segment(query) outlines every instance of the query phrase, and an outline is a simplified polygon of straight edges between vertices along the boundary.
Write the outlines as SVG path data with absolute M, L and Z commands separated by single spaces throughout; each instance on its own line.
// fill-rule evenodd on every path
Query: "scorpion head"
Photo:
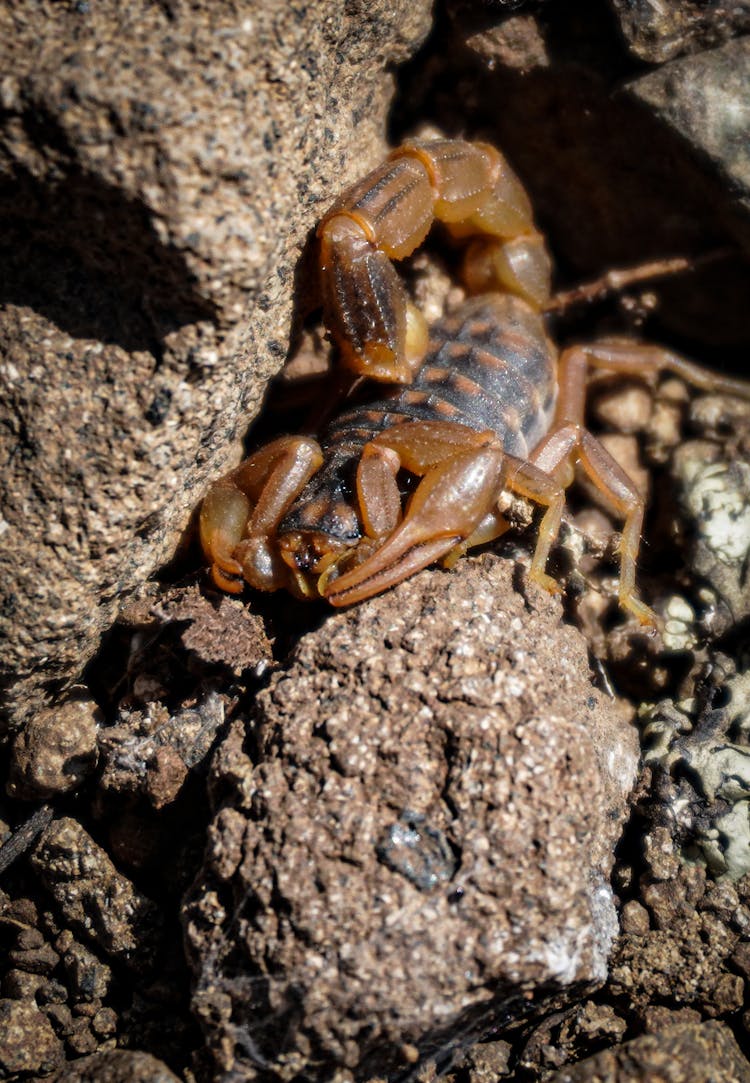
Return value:
M 358 508 L 356 476 L 359 451 L 335 450 L 326 461 L 314 441 L 295 448 L 289 457 L 289 438 L 281 438 L 211 488 L 203 502 L 200 519 L 201 543 L 211 564 L 213 581 L 222 589 L 236 594 L 242 591 L 244 582 L 261 591 L 287 590 L 304 599 L 324 596 L 328 583 L 364 559 L 372 547 L 363 530 Z M 293 482 L 295 472 L 306 471 L 309 479 L 284 512 L 279 506 L 279 486 L 267 482 L 269 467 L 278 469 L 278 462 Z
M 356 501 L 356 457 L 333 455 L 309 482 L 279 524 L 275 540 L 278 555 L 292 575 L 297 592 L 306 597 L 321 596 L 326 582 L 337 575 L 344 565 L 350 565 L 362 540 L 363 532 Z

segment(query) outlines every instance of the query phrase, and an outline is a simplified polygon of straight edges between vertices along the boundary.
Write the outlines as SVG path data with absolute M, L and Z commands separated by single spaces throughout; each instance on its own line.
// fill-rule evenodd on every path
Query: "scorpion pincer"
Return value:
M 391 386 L 366 404 L 350 408 L 334 420 L 318 440 L 303 436 L 284 436 L 261 448 L 210 489 L 201 508 L 201 540 L 217 586 L 239 593 L 245 582 L 260 590 L 288 589 L 301 598 L 322 597 L 337 607 L 357 602 L 383 591 L 437 560 L 449 566 L 466 550 L 496 538 L 508 527 L 497 505 L 503 492 L 520 494 L 545 508 L 529 577 L 552 592 L 560 589 L 544 568 L 559 530 L 566 492 L 578 464 L 623 519 L 620 555 L 619 603 L 644 625 L 655 626 L 655 614 L 636 596 L 635 573 L 645 505 L 633 482 L 584 424 L 587 371 L 593 367 L 630 375 L 668 371 L 703 389 L 750 397 L 750 384 L 715 375 L 665 349 L 623 340 L 605 340 L 564 350 L 559 357 L 546 332 L 542 311 L 550 296 L 550 262 L 543 239 L 535 227 L 527 193 L 502 156 L 491 146 L 454 140 L 407 143 L 338 199 L 317 228 L 324 316 L 344 365 L 354 373 Z M 392 264 L 417 249 L 436 218 L 466 244 L 461 277 L 472 299 L 429 332 Z M 421 478 L 407 498 L 403 477 Z

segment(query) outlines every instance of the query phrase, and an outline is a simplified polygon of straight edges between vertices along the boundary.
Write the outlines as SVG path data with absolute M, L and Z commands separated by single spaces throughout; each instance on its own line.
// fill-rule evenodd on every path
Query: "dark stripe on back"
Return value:
M 455 420 L 477 431 L 490 429 L 498 433 L 508 452 L 523 458 L 548 429 L 555 398 L 555 365 L 541 319 L 518 299 L 505 295 L 490 295 L 473 300 L 434 326 L 426 359 L 410 387 L 394 390 L 344 414 L 330 425 L 322 440 L 325 447 L 354 439 L 364 443 L 389 426 L 408 420 Z
M 420 179 L 416 177 L 411 177 L 409 181 L 402 186 L 399 191 L 388 199 L 373 217 L 374 224 L 378 225 L 400 205 L 413 191 L 420 184 Z

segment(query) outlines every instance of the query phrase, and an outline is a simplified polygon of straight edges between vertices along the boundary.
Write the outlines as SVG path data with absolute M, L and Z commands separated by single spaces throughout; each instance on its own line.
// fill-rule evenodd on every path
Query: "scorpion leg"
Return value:
M 380 542 L 395 530 L 401 517 L 401 498 L 396 479 L 401 465 L 397 452 L 386 446 L 372 442 L 365 445 L 358 467 L 356 482 L 358 502 L 365 536 L 375 542 Z
M 584 428 L 587 371 L 590 366 L 625 374 L 642 375 L 664 371 L 671 372 L 699 388 L 750 397 L 750 384 L 710 372 L 663 348 L 612 340 L 567 350 L 561 356 L 559 370 L 560 393 L 553 425 L 549 433 L 534 450 L 530 461 L 566 488 L 572 481 L 575 464 L 579 463 L 597 488 L 607 497 L 615 511 L 624 518 L 620 548 L 619 600 L 622 607 L 630 612 L 644 625 L 655 627 L 657 622 L 654 612 L 637 598 L 635 587 L 636 560 L 640 545 L 645 503 L 635 485 L 600 442 Z M 542 523 L 536 557 L 545 559 L 559 528 L 559 520 Z
M 590 366 L 618 373 L 645 376 L 662 372 L 670 372 L 700 390 L 728 394 L 750 399 L 750 381 L 724 376 L 703 367 L 665 348 L 646 343 L 636 343 L 615 339 L 604 339 L 584 347 L 575 348 L 583 353 Z
M 242 592 L 244 579 L 258 589 L 272 590 L 289 585 L 289 569 L 282 563 L 269 544 L 269 537 L 310 478 L 322 464 L 323 457 L 317 441 L 303 437 L 282 437 L 261 448 L 209 489 L 200 509 L 200 533 L 203 549 L 212 567 L 212 576 L 217 586 L 232 593 Z
M 559 366 L 559 397 L 553 424 L 550 431 L 534 450 L 530 461 L 565 488 L 573 482 L 576 462 L 580 464 L 595 485 L 608 499 L 614 510 L 624 518 L 620 547 L 620 578 L 618 594 L 620 605 L 635 616 L 641 624 L 655 629 L 657 622 L 654 612 L 637 598 L 635 590 L 635 572 L 644 514 L 644 500 L 633 482 L 599 441 L 586 430 L 584 423 L 587 367 L 596 361 L 589 347 L 574 347 L 563 352 Z M 559 518 L 541 525 L 536 557 L 545 558 L 559 531 Z
M 387 589 L 442 557 L 450 564 L 469 547 L 495 539 L 508 528 L 505 520 L 495 506 L 502 491 L 509 488 L 547 507 L 541 529 L 549 544 L 539 546 L 531 566 L 531 578 L 552 592 L 561 589 L 543 569 L 552 539 L 556 534 L 565 498 L 565 488 L 534 465 L 505 454 L 496 436 L 490 432 L 478 432 L 453 422 L 408 422 L 384 431 L 368 446 L 386 448 L 397 457 L 397 465 L 422 477 L 401 524 L 364 561 L 338 578 L 321 583 L 323 595 L 335 606 L 357 602 Z M 392 477 L 397 472 L 392 463 Z

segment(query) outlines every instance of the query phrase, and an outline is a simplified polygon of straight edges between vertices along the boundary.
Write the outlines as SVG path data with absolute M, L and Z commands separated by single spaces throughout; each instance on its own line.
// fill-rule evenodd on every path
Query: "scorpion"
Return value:
M 633 481 L 585 425 L 586 381 L 590 369 L 637 376 L 669 371 L 700 389 L 750 397 L 750 384 L 712 373 L 663 347 L 619 339 L 603 339 L 557 352 L 547 333 L 542 312 L 551 295 L 551 262 L 523 186 L 499 151 L 487 144 L 445 139 L 408 142 L 393 151 L 386 161 L 342 194 L 322 219 L 317 234 L 324 319 L 346 369 L 388 387 L 368 403 L 350 407 L 328 424 L 319 442 L 307 436 L 283 436 L 259 449 L 209 489 L 200 511 L 200 537 L 216 586 L 237 594 L 246 583 L 265 592 L 285 588 L 300 598 L 323 598 L 336 607 L 356 603 L 379 593 L 438 560 L 449 568 L 466 550 L 497 538 L 509 527 L 499 502 L 506 492 L 524 497 L 544 508 L 529 577 L 552 593 L 561 589 L 545 568 L 559 531 L 567 491 L 578 465 L 621 518 L 619 605 L 647 628 L 656 628 L 656 615 L 636 594 L 636 566 L 645 505 Z M 393 265 L 421 245 L 435 219 L 466 244 L 460 273 L 471 299 L 430 331 Z

